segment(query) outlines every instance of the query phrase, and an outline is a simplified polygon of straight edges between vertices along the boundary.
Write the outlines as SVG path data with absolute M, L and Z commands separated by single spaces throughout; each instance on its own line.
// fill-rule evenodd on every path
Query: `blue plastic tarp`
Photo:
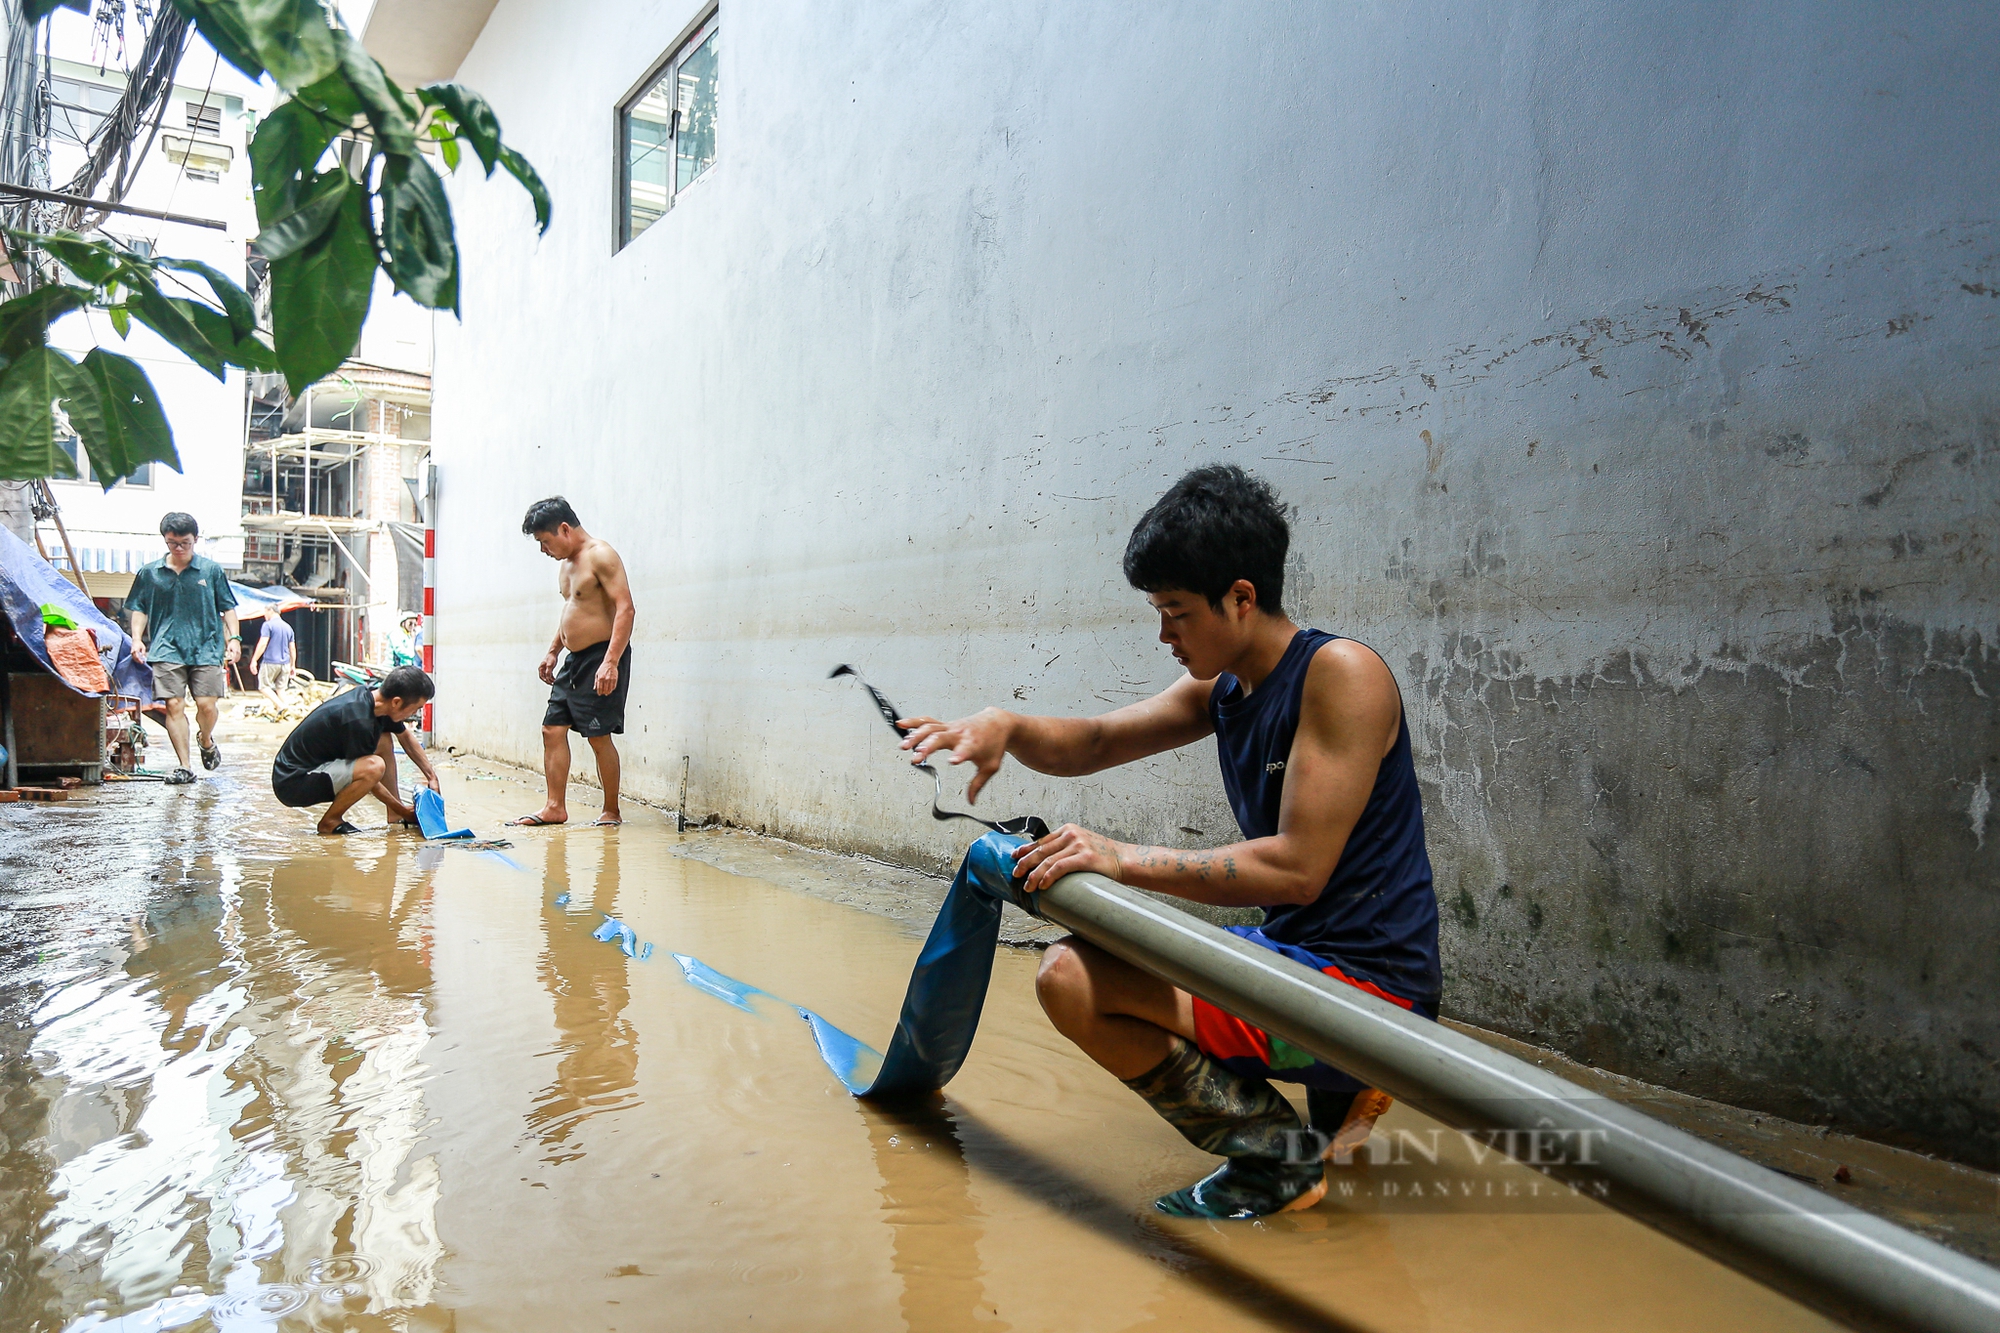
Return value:
M 246 617 L 260 614 L 275 604 L 281 611 L 297 609 L 316 609 L 318 604 L 311 598 L 302 595 L 295 590 L 278 585 L 271 585 L 258 589 L 232 581 L 229 585 L 238 602 L 240 612 Z
M 426 786 L 417 788 L 414 805 L 421 831 L 427 840 L 469 839 L 473 836 L 470 829 L 451 830 L 445 812 L 443 800 L 437 792 Z
M 35 656 L 59 678 L 46 649 L 41 606 L 55 604 L 80 626 L 92 630 L 101 654 L 110 647 L 111 673 L 116 692 L 152 703 L 151 672 L 131 659 L 131 642 L 121 629 L 97 609 L 90 599 L 37 552 L 5 528 L 0 528 L 0 604 L 14 629 Z M 94 698 L 94 692 L 76 690 Z

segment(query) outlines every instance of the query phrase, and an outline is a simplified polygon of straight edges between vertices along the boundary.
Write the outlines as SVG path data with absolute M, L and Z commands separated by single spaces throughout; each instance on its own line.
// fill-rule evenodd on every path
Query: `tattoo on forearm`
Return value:
M 1202 883 L 1210 880 L 1214 872 L 1216 857 L 1214 851 L 1192 851 L 1155 847 L 1146 847 L 1139 850 L 1137 865 L 1143 870 L 1169 870 L 1176 875 L 1191 875 Z M 1223 878 L 1236 879 L 1235 857 L 1223 857 Z

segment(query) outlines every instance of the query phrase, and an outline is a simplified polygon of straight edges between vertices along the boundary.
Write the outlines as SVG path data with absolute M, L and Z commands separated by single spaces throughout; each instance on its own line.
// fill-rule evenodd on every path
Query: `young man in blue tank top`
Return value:
M 1396 681 L 1380 656 L 1357 642 L 1295 625 L 1282 610 L 1282 580 L 1290 534 L 1283 507 L 1268 484 L 1231 465 L 1190 471 L 1147 512 L 1131 534 L 1122 565 L 1130 583 L 1150 596 L 1164 642 L 1187 674 L 1152 699 L 1093 718 L 1033 718 L 994 708 L 954 722 L 908 718 L 916 762 L 942 751 L 977 768 L 967 793 L 974 800 L 1008 755 L 1040 773 L 1077 777 L 1214 736 L 1243 841 L 1206 852 L 1130 845 L 1070 823 L 1015 852 L 1015 877 L 1037 892 L 1073 871 L 1092 871 L 1127 884 L 1214 905 L 1263 908 L 1263 926 L 1233 928 L 1238 935 L 1398 1005 L 1435 1019 L 1440 989 L 1436 904 L 1408 735 Z M 1073 936 L 1048 948 L 1037 981 L 1038 996 L 1055 1027 L 1146 1100 L 1196 1146 L 1229 1159 L 1205 1179 L 1156 1201 L 1160 1211 L 1179 1216 L 1247 1217 L 1312 1206 L 1326 1191 L 1321 1160 L 1297 1151 L 1303 1126 L 1271 1078 L 1306 1085 L 1311 1124 L 1330 1154 L 1362 1141 L 1389 1099 L 1345 1073 Z

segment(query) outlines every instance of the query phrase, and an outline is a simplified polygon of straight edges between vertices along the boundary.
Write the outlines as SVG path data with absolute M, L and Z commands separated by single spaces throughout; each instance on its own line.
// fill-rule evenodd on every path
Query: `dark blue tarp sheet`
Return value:
M 56 605 L 79 625 L 93 630 L 100 651 L 115 645 L 114 666 L 111 673 L 117 693 L 139 697 L 144 703 L 152 703 L 151 672 L 131 659 L 131 641 L 115 623 L 104 616 L 84 593 L 66 579 L 36 551 L 5 528 L 0 528 L 0 604 L 14 629 L 38 659 L 56 675 L 45 646 L 42 604 Z

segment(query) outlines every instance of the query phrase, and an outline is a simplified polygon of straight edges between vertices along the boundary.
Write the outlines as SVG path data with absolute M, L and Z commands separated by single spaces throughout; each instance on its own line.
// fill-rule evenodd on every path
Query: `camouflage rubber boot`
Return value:
M 1126 1083 L 1197 1148 L 1229 1158 L 1222 1167 L 1197 1183 L 1155 1200 L 1156 1209 L 1173 1217 L 1250 1218 L 1313 1205 L 1324 1194 L 1324 1171 L 1292 1105 L 1267 1082 L 1234 1074 L 1187 1042 L 1177 1038 L 1175 1048 L 1159 1065 Z

